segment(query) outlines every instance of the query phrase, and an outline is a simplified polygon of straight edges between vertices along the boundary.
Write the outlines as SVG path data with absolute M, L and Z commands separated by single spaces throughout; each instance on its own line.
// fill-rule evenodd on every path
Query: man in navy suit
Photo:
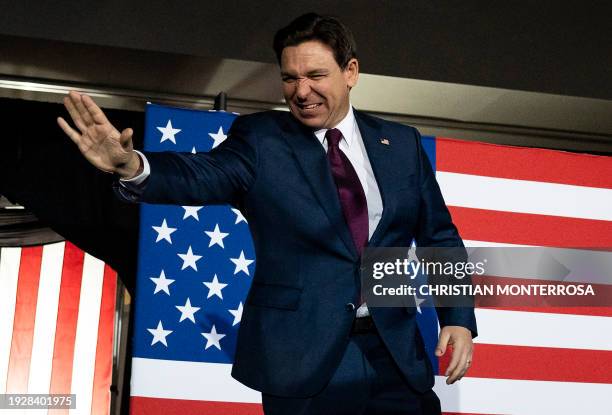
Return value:
M 92 165 L 121 177 L 117 190 L 127 200 L 187 205 L 229 203 L 240 207 L 250 226 L 257 257 L 257 267 L 243 313 L 232 376 L 246 385 L 261 391 L 265 414 L 440 414 L 440 403 L 432 389 L 434 377 L 416 322 L 414 308 L 367 307 L 360 294 L 360 257 L 365 247 L 409 246 L 414 238 L 419 246 L 463 246 L 440 193 L 416 129 L 369 116 L 352 109 L 349 100 L 350 90 L 357 84 L 359 69 L 352 33 L 336 19 L 310 13 L 295 20 L 276 34 L 273 45 L 280 64 L 284 96 L 291 112 L 264 112 L 236 118 L 227 140 L 209 153 L 136 153 L 132 148 L 132 129 L 119 133 L 90 98 L 72 91 L 64 101 L 77 130 L 59 118 L 58 123 Z M 450 344 L 454 347 L 446 383 L 453 383 L 464 375 L 472 359 L 472 337 L 477 334 L 473 308 L 438 308 L 441 329 L 436 354 L 442 356 Z

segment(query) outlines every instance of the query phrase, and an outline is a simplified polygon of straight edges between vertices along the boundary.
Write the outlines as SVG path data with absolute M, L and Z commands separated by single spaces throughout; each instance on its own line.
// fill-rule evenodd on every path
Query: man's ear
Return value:
M 345 79 L 347 84 L 348 89 L 350 89 L 356 85 L 359 77 L 359 66 L 357 58 L 351 58 L 347 64 L 344 70 Z

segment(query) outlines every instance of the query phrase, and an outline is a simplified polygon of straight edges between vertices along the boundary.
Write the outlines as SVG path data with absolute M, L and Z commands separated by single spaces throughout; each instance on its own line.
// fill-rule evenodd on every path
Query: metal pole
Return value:
M 227 111 L 227 95 L 226 93 L 222 91 L 215 97 L 214 106 L 213 108 L 218 111 Z

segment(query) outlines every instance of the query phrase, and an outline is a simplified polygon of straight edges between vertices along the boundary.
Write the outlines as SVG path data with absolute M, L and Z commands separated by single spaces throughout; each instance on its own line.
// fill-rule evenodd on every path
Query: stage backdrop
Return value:
M 259 394 L 231 379 L 230 371 L 244 299 L 253 277 L 255 257 L 246 221 L 238 210 L 225 206 L 142 206 L 135 318 L 131 398 L 131 414 L 261 414 Z M 612 247 L 612 158 L 466 142 L 443 138 L 424 137 L 425 146 L 445 198 L 466 245 L 607 248 Z M 480 335 L 476 341 L 474 363 L 468 376 L 453 386 L 445 386 L 443 377 L 437 376 L 435 389 L 446 413 L 497 414 L 610 414 L 612 390 L 612 308 L 582 308 L 568 309 L 476 309 Z M 148 105 L 144 147 L 151 151 L 208 151 L 223 141 L 236 114 L 187 110 Z M 437 338 L 437 321 L 432 309 L 422 308 L 418 316 L 430 355 Z M 442 374 L 448 361 L 433 361 Z
M 76 394 L 76 408 L 69 410 L 55 410 L 48 412 L 56 414 L 104 415 L 110 412 L 111 376 L 112 372 L 115 301 L 117 278 L 116 272 L 103 262 L 81 250 L 69 242 L 56 242 L 43 245 L 22 247 L 16 246 L 0 248 L 0 394 Z M 47 410 L 0 410 L 0 413 L 47 414 Z

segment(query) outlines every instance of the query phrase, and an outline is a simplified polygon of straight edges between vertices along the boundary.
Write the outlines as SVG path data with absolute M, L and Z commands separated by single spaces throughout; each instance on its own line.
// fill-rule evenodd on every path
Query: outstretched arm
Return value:
M 125 179 L 134 177 L 142 171 L 142 163 L 139 156 L 134 152 L 132 140 L 133 130 L 129 127 L 120 133 L 109 121 L 103 112 L 89 96 L 71 90 L 68 96 L 64 98 L 64 104 L 70 115 L 77 129 L 72 128 L 62 117 L 58 117 L 57 121 L 59 125 L 66 134 L 78 147 L 83 156 L 93 165 L 102 171 L 114 173 Z

